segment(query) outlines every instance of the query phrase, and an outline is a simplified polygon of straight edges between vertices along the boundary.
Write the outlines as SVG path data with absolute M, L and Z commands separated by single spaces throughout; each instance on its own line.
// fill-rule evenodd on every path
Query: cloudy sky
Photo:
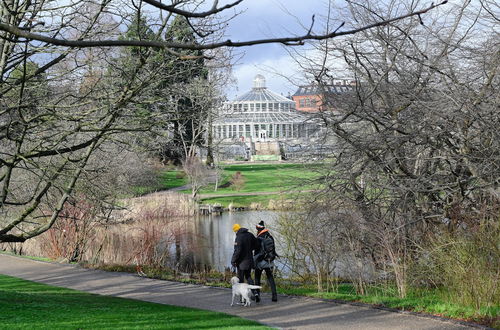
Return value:
M 287 36 L 294 34 L 305 34 L 311 23 L 312 14 L 321 15 L 325 10 L 325 3 L 321 0 L 249 0 L 242 3 L 237 9 L 244 11 L 232 21 L 227 32 L 227 37 L 235 41 Z M 269 44 L 242 48 L 235 51 L 243 56 L 237 62 L 232 70 L 238 84 L 228 91 L 228 97 L 232 98 L 249 90 L 252 86 L 253 77 L 257 74 L 263 74 L 266 78 L 268 88 L 286 96 L 289 92 L 293 94 L 296 87 L 284 77 L 301 76 L 284 47 L 277 44 Z

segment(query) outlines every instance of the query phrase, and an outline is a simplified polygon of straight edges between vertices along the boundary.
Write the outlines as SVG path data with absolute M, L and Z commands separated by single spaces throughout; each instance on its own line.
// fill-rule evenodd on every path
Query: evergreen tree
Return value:
M 163 82 L 163 88 L 168 88 L 168 86 L 173 86 L 175 91 L 171 96 L 171 104 L 175 109 L 176 118 L 172 121 L 173 135 L 173 139 L 164 147 L 163 154 L 166 160 L 179 165 L 186 156 L 194 154 L 194 148 L 199 147 L 204 145 L 204 134 L 200 134 L 200 128 L 206 128 L 208 113 L 210 107 L 199 105 L 207 100 L 202 100 L 197 96 L 190 93 L 183 93 L 189 85 L 198 80 L 206 80 L 208 76 L 208 70 L 205 65 L 202 50 L 181 50 L 178 55 L 169 54 L 164 57 L 170 59 Z M 165 41 L 197 44 L 196 37 L 186 18 L 182 16 L 176 16 L 165 35 Z
M 146 18 L 142 16 L 135 16 L 124 35 L 121 39 L 130 40 L 153 40 L 157 39 L 155 34 L 147 24 Z M 153 49 L 142 47 L 134 47 L 127 47 L 127 50 L 131 56 L 131 58 L 136 60 L 145 61 L 155 49 Z

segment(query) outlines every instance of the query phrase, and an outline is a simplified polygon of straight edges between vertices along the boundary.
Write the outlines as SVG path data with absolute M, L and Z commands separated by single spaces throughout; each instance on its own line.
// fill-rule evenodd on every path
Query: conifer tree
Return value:
M 205 130 L 207 123 L 208 112 L 207 107 L 199 105 L 207 100 L 201 100 L 199 96 L 195 94 L 185 93 L 187 86 L 200 81 L 206 81 L 208 74 L 208 70 L 205 65 L 202 50 L 181 50 L 178 55 L 166 54 L 165 59 L 170 58 L 166 71 L 163 88 L 174 87 L 171 97 L 171 105 L 175 110 L 175 117 L 172 121 L 173 138 L 164 148 L 163 152 L 165 159 L 179 165 L 186 157 L 193 156 L 196 148 L 201 147 L 204 143 L 204 134 L 200 134 L 201 130 Z M 165 35 L 165 40 L 169 42 L 190 43 L 197 44 L 196 37 L 186 18 L 182 16 L 176 16 Z

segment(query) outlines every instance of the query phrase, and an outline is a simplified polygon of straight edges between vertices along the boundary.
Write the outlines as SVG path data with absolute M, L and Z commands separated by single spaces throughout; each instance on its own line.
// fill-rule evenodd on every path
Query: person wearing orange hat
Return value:
M 251 271 L 254 266 L 253 252 L 257 247 L 258 242 L 254 235 L 246 228 L 242 228 L 239 224 L 234 224 L 232 228 L 236 235 L 234 246 L 234 250 L 231 261 L 231 265 L 237 269 L 237 273 L 240 283 L 242 283 L 246 280 L 248 284 L 254 285 L 254 283 L 251 277 Z M 255 296 L 258 291 L 252 290 Z M 258 303 L 258 296 L 254 297 Z

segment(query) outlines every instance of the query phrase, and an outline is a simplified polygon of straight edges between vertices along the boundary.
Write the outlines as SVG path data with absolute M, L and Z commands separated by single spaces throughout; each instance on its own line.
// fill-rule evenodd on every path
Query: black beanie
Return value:
M 259 231 L 263 230 L 265 228 L 264 221 L 260 221 L 256 226 L 256 229 Z

